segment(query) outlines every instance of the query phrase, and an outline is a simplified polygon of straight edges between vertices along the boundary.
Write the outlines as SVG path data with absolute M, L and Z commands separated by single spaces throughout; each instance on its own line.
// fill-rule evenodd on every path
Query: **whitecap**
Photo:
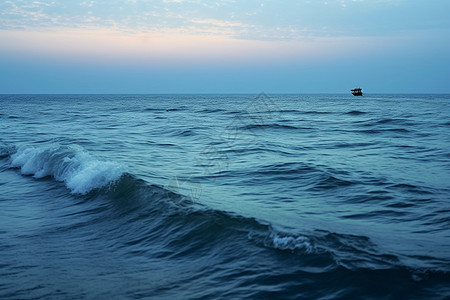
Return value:
M 299 236 L 292 235 L 279 233 L 274 231 L 271 231 L 265 241 L 265 245 L 271 247 L 282 250 L 289 250 L 293 251 L 296 250 L 301 250 L 307 253 L 313 253 L 315 250 L 315 248 L 311 242 L 307 237 L 299 235 Z
M 53 145 L 37 147 L 23 146 L 18 148 L 16 153 L 12 154 L 10 166 L 14 168 L 20 168 L 22 174 L 29 175 L 39 178 L 50 176 L 54 177 L 57 181 L 64 182 L 67 187 L 75 194 L 86 194 L 95 189 L 103 187 L 118 180 L 125 173 L 125 169 L 120 163 L 98 160 L 79 146 L 73 145 L 69 146 Z

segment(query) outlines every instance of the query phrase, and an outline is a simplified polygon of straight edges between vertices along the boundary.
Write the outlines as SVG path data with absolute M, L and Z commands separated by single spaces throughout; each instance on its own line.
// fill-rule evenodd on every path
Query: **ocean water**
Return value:
M 347 95 L 262 95 L 0 95 L 0 299 L 133 299 L 138 298 L 183 299 L 450 299 L 450 95 L 366 95 L 362 97 Z

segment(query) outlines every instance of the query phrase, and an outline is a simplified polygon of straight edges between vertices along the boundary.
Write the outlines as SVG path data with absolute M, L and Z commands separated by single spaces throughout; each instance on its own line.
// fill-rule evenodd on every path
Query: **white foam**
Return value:
M 52 176 L 58 181 L 64 182 L 69 189 L 74 193 L 81 194 L 85 194 L 93 190 L 114 182 L 119 179 L 126 169 L 119 164 L 112 162 L 100 161 L 93 157 L 82 148 L 78 146 L 71 146 L 51 145 L 36 148 L 23 146 L 18 148 L 17 152 L 11 156 L 11 167 L 20 168 L 23 175 L 32 175 L 37 178 Z
M 285 250 L 289 250 L 293 251 L 297 249 L 303 250 L 307 253 L 314 253 L 314 247 L 308 238 L 303 236 L 282 235 L 275 232 L 271 232 L 269 236 L 269 240 L 273 247 L 278 249 Z

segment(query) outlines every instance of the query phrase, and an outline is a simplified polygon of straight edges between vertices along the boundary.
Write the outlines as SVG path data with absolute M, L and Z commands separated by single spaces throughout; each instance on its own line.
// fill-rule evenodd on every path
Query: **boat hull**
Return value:
M 351 93 L 355 96 L 361 96 L 363 95 L 362 90 L 363 89 L 358 88 L 356 89 L 351 90 Z

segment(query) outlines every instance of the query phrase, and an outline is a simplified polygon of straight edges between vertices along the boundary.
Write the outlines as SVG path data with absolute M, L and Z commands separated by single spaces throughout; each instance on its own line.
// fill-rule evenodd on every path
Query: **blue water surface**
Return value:
M 0 95 L 0 298 L 23 299 L 107 298 L 208 299 L 226 298 L 333 299 L 366 298 L 418 299 L 445 299 L 450 296 L 450 95 L 366 95 L 360 98 L 349 95 L 261 95 Z

